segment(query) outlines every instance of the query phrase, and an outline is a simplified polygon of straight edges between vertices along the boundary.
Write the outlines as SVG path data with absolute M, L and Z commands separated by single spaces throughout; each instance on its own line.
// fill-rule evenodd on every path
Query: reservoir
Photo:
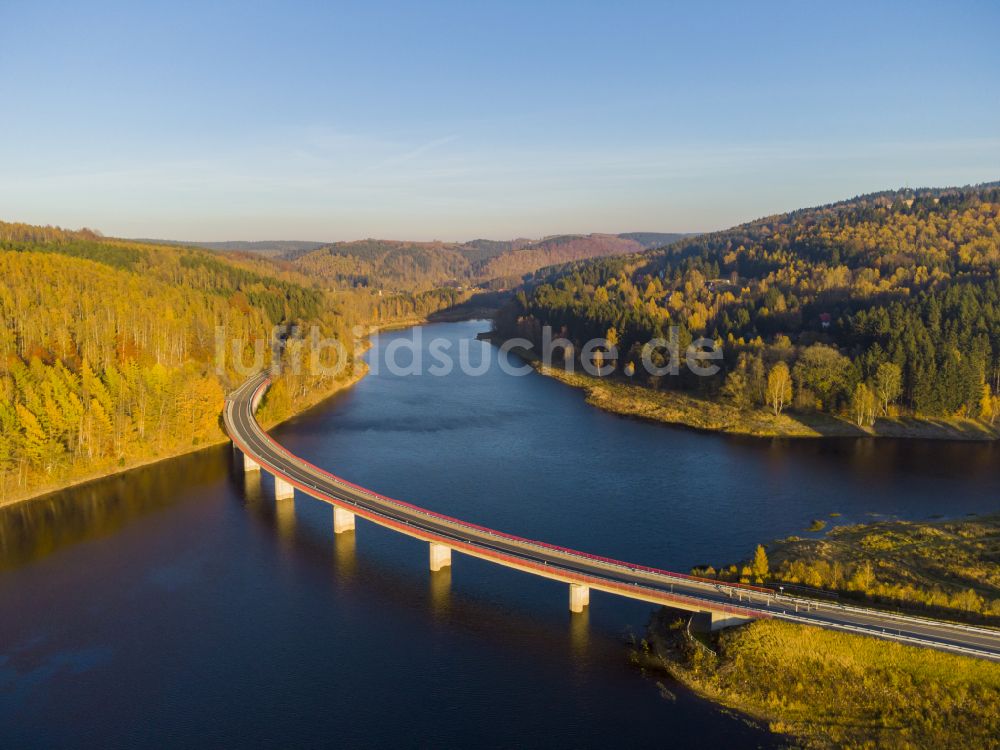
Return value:
M 428 573 L 426 545 L 359 520 L 356 534 L 333 536 L 330 506 L 304 496 L 275 503 L 270 476 L 245 475 L 229 446 L 221 446 L 0 510 L 0 732 L 5 747 L 325 747 L 767 747 L 779 744 L 767 732 L 688 693 L 660 675 L 644 675 L 628 661 L 628 641 L 642 636 L 652 607 L 594 591 L 588 613 L 570 615 L 565 586 L 455 554 L 451 570 Z M 411 339 L 413 330 L 381 334 L 368 355 L 376 370 L 351 389 L 277 428 L 273 433 L 290 451 L 353 482 L 467 521 L 601 555 L 679 571 L 747 558 L 759 542 L 804 532 L 814 517 L 844 524 L 890 518 L 960 517 L 997 511 L 1000 483 L 996 444 L 858 439 L 783 441 L 733 438 L 623 419 L 585 405 L 582 393 L 536 374 L 514 378 L 497 365 L 497 351 L 474 339 L 489 323 L 475 321 L 422 327 L 422 344 L 466 341 L 473 363 L 491 357 L 481 376 L 455 369 L 446 376 L 393 374 L 381 359 L 393 342 Z

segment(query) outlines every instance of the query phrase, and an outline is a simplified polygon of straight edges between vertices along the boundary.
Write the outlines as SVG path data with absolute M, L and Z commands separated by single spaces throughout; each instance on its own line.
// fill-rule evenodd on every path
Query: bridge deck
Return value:
M 770 617 L 876 636 L 1000 661 L 1000 630 L 963 625 L 781 595 L 765 588 L 720 582 L 611 559 L 516 536 L 466 522 L 373 492 L 332 474 L 290 453 L 262 429 L 254 417 L 255 408 L 270 381 L 266 371 L 246 382 L 227 399 L 224 415 L 225 426 L 235 445 L 260 466 L 302 492 L 398 532 L 524 572 L 627 597 L 693 611 L 706 611 L 733 618 Z

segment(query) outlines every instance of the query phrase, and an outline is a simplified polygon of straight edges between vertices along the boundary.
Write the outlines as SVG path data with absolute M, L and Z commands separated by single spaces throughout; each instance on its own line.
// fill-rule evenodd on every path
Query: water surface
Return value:
M 455 554 L 452 571 L 427 572 L 427 546 L 359 520 L 356 534 L 333 537 L 330 507 L 306 497 L 274 503 L 270 478 L 241 474 L 229 448 L 216 448 L 0 511 L 0 732 L 5 747 L 155 746 L 632 747 L 756 747 L 774 744 L 765 732 L 627 664 L 627 634 L 641 634 L 651 607 L 595 592 L 587 615 L 570 616 L 565 587 Z M 493 365 L 484 376 L 396 377 L 384 365 L 354 388 L 275 431 L 285 446 L 318 464 L 390 495 L 525 536 L 677 570 L 744 558 L 758 541 L 803 531 L 813 518 L 841 512 L 838 522 L 995 512 L 1000 489 L 995 445 L 863 440 L 781 441 L 740 440 L 622 419 L 585 406 L 581 393 L 538 375 L 510 378 Z M 487 324 L 476 322 L 427 326 L 423 338 L 471 339 Z M 386 345 L 410 332 L 383 334 L 370 356 L 380 357 Z

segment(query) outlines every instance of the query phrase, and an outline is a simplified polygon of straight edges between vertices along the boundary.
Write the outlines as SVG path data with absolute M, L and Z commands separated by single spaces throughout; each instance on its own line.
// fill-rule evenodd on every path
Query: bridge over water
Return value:
M 580 613 L 589 603 L 592 589 L 696 613 L 701 626 L 713 630 L 759 618 L 769 617 L 843 631 L 853 632 L 1000 661 L 1000 630 L 952 623 L 865 608 L 782 595 L 761 587 L 720 582 L 599 556 L 517 536 L 467 522 L 376 493 L 334 475 L 289 452 L 265 432 L 253 416 L 271 380 L 266 370 L 246 382 L 228 397 L 224 412 L 225 428 L 242 455 L 245 472 L 264 469 L 273 475 L 276 501 L 291 498 L 296 490 L 333 506 L 333 533 L 354 533 L 358 517 L 428 543 L 430 570 L 435 571 L 451 564 L 454 551 L 569 585 L 569 610 Z

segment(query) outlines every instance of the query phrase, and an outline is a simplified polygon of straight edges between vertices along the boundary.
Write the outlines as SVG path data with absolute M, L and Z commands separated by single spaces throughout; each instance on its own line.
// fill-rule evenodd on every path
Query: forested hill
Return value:
M 973 188 L 910 190 L 872 194 L 834 204 L 761 219 L 726 231 L 680 240 L 664 250 L 574 264 L 526 291 L 497 320 L 501 334 L 537 336 L 541 325 L 550 324 L 580 342 L 606 334 L 620 345 L 619 372 L 636 367 L 634 379 L 655 387 L 687 389 L 722 398 L 743 409 L 822 411 L 845 415 L 864 425 L 894 413 L 944 416 L 961 415 L 995 421 L 1000 405 L 996 395 L 1000 386 L 1000 187 L 994 183 Z M 664 336 L 672 324 L 680 327 L 682 350 L 693 336 L 710 336 L 725 348 L 724 370 L 711 379 L 691 376 L 648 378 L 639 363 L 641 345 L 655 336 Z
M 107 239 L 94 232 L 0 223 L 0 502 L 87 475 L 182 451 L 222 437 L 219 420 L 225 392 L 246 377 L 235 366 L 237 356 L 252 368 L 254 341 L 270 341 L 274 326 L 319 326 L 322 335 L 350 342 L 350 327 L 355 323 L 420 316 L 456 301 L 454 291 L 423 295 L 334 294 L 260 272 L 205 250 Z M 299 375 L 286 369 L 267 398 L 266 415 L 276 418 L 335 385 L 331 377 L 315 375 L 304 367 Z M 227 356 L 221 371 L 217 364 L 217 335 L 223 340 Z M 243 342 L 244 350 L 234 349 L 234 342 Z
M 391 289 L 428 289 L 443 285 L 480 285 L 501 288 L 519 285 L 523 276 L 546 266 L 587 258 L 630 254 L 647 248 L 664 246 L 684 236 L 678 234 L 635 233 L 619 235 L 608 234 L 562 235 L 537 240 L 519 239 L 506 241 L 476 240 L 464 243 L 391 241 L 374 239 L 336 243 L 310 251 L 289 253 L 284 257 L 294 269 L 338 287 Z
M 475 270 L 482 277 L 488 279 L 500 278 L 515 281 L 522 276 L 551 265 L 595 257 L 614 256 L 634 253 L 648 248 L 665 246 L 684 236 L 679 234 L 634 233 L 618 235 L 597 234 L 583 235 L 564 235 L 545 239 L 492 257 Z
M 311 251 L 324 245 L 324 242 L 285 240 L 240 241 L 222 241 L 200 242 L 139 239 L 135 242 L 188 246 L 208 249 L 226 253 L 234 252 L 249 253 L 269 257 L 287 257 Z

